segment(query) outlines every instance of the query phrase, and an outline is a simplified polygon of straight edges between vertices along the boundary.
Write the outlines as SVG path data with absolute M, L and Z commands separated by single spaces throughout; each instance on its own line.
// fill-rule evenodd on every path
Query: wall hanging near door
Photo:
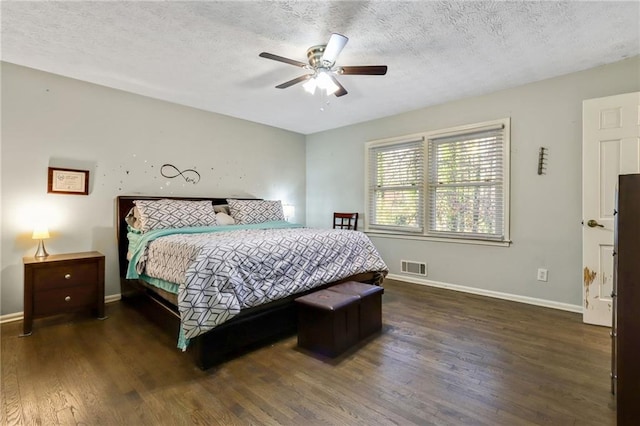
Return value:
M 540 147 L 539 149 L 538 160 L 538 165 L 537 174 L 540 175 L 546 174 L 546 164 L 548 152 L 548 149 L 544 147 Z

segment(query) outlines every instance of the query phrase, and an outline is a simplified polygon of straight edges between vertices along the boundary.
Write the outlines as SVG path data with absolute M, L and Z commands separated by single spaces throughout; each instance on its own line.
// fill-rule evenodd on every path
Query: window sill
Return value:
M 415 240 L 449 243 L 492 246 L 503 247 L 509 247 L 512 242 L 510 241 L 496 241 L 472 239 L 456 238 L 448 238 L 428 236 L 417 234 L 406 234 L 394 232 L 388 232 L 377 230 L 365 230 L 364 233 L 371 237 L 386 238 L 394 239 Z

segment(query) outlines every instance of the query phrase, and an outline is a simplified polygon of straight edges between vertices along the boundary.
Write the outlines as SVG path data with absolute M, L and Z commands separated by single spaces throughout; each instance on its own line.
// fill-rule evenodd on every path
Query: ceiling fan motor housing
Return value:
M 313 69 L 320 68 L 331 68 L 333 65 L 333 63 L 323 63 L 322 59 L 326 46 L 327 45 L 317 45 L 310 47 L 307 51 L 307 57 L 309 63 Z

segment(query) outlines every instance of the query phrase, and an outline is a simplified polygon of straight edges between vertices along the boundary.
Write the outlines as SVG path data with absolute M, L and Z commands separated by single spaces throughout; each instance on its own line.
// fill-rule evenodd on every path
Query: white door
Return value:
M 613 261 L 614 227 L 614 215 L 618 174 L 640 173 L 640 92 L 600 98 L 583 101 L 583 162 L 582 166 L 583 184 L 583 319 L 585 323 L 607 326 L 611 326 L 612 319 Z

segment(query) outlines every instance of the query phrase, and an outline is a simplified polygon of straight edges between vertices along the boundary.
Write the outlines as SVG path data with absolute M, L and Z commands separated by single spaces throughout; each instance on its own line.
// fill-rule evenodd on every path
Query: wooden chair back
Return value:
M 333 216 L 333 229 L 342 229 L 357 230 L 358 213 L 341 213 L 335 212 Z

